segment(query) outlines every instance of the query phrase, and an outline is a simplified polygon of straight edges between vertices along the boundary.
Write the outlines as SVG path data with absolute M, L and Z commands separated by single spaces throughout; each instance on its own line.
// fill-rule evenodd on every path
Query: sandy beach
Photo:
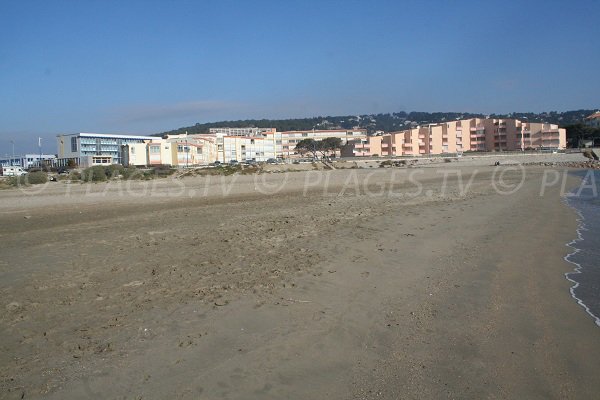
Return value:
M 577 230 L 576 216 L 561 196 L 579 182 L 564 170 L 548 171 L 540 167 L 442 166 L 427 168 L 383 168 L 263 174 L 252 176 L 207 177 L 93 184 L 50 183 L 44 187 L 0 191 L 0 397 L 8 399 L 421 399 L 425 398 L 514 399 L 591 399 L 599 394 L 600 329 L 572 298 L 564 274 L 573 268 L 563 259 Z

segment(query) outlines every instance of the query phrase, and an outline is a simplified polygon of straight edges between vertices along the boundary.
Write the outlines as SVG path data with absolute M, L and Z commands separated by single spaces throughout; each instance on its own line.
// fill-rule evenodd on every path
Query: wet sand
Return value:
M 600 366 L 600 330 L 571 297 L 564 274 L 573 267 L 563 260 L 576 233 L 575 213 L 561 199 L 562 179 L 540 194 L 545 170 L 527 167 L 521 188 L 511 195 L 499 195 L 491 183 L 507 191 L 521 180 L 520 169 L 506 170 L 502 177 L 491 167 L 454 167 L 444 180 L 443 169 L 317 171 L 220 178 L 193 178 L 146 183 L 48 186 L 34 194 L 16 190 L 0 190 L 0 347 L 0 398 L 80 399 L 85 398 L 271 399 L 526 398 L 594 398 L 600 390 L 595 374 Z M 566 188 L 578 183 L 574 178 L 566 179 Z

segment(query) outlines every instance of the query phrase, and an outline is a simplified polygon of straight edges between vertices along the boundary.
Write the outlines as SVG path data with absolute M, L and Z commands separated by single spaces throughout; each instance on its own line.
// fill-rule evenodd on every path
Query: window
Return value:
M 150 153 L 156 154 L 160 153 L 160 146 L 150 146 Z
M 308 137 L 308 133 L 302 133 L 302 137 Z
M 131 154 L 135 154 L 135 147 L 131 147 L 130 150 L 131 148 Z
M 183 146 L 179 145 L 177 147 L 177 151 L 179 152 L 183 152 Z
M 77 137 L 73 136 L 71 139 L 71 151 L 73 152 L 77 152 Z
M 202 153 L 202 149 L 201 147 L 197 147 L 197 154 L 201 155 Z

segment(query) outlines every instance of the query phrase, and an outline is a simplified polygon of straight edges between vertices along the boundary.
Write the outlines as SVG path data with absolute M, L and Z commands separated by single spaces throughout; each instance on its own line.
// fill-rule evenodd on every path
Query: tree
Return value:
M 295 149 L 297 151 L 301 154 L 312 153 L 314 159 L 318 158 L 317 157 L 317 150 L 318 152 L 320 146 L 318 142 L 313 139 L 308 139 L 308 138 L 302 140 L 296 144 Z
M 318 145 L 318 149 L 321 153 L 324 158 L 328 154 L 333 153 L 337 150 L 341 149 L 342 145 L 342 141 L 341 138 L 333 137 L 329 137 L 322 140 Z

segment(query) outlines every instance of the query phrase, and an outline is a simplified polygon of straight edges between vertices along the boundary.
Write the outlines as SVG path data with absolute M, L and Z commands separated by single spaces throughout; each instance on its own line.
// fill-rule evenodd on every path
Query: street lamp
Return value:
M 42 138 L 40 137 L 38 137 L 38 143 L 40 156 L 39 161 L 40 169 L 42 169 L 42 143 L 41 145 Z
M 15 153 L 14 146 L 15 145 L 14 140 L 9 141 L 11 142 L 12 146 L 12 156 L 10 164 L 12 166 L 14 166 Z

